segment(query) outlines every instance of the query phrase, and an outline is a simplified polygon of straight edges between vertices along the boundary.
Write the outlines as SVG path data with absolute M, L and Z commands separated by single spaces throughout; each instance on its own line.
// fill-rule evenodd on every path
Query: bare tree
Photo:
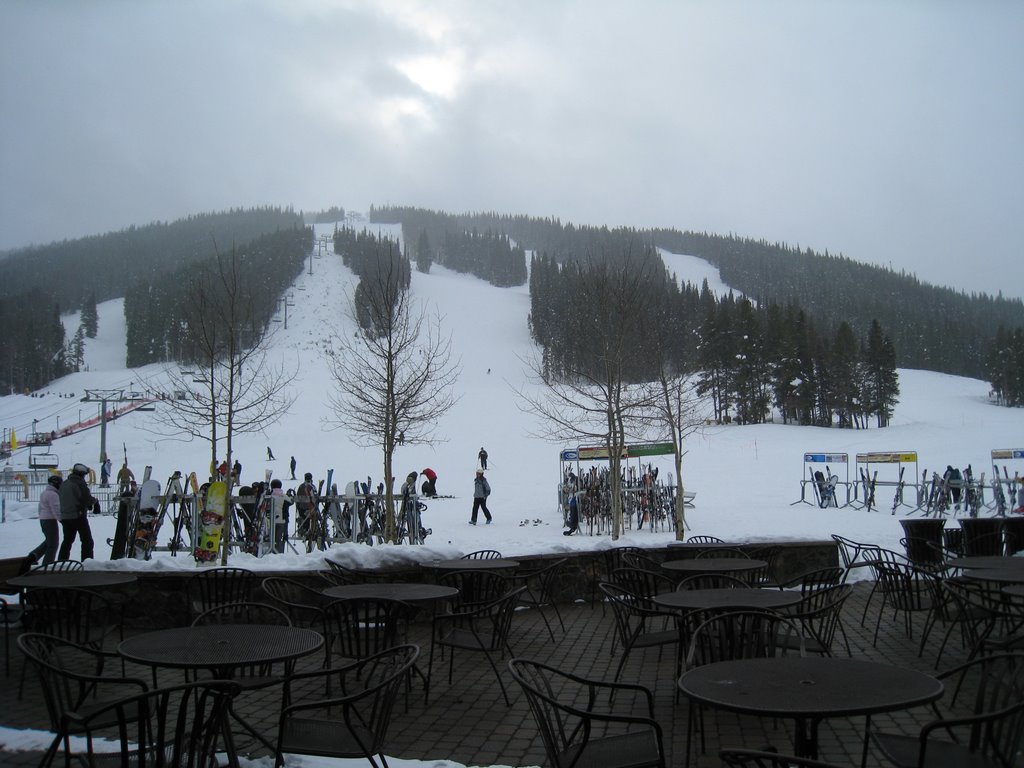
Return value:
M 219 443 L 223 438 L 227 465 L 232 466 L 233 439 L 236 434 L 261 432 L 288 412 L 296 399 L 289 389 L 298 369 L 270 361 L 266 353 L 271 333 L 256 320 L 248 282 L 253 277 L 242 270 L 236 250 L 228 254 L 218 253 L 212 265 L 199 269 L 192 275 L 187 293 L 188 310 L 185 316 L 186 348 L 183 363 L 196 369 L 188 371 L 167 370 L 169 387 L 185 395 L 164 400 L 155 417 L 159 433 L 180 439 L 200 439 L 210 443 L 211 467 L 217 466 Z M 226 562 L 230 541 L 230 527 L 227 523 L 223 541 L 222 562 Z
M 336 388 L 327 398 L 334 417 L 327 424 L 346 430 L 355 445 L 382 448 L 386 509 L 385 539 L 396 542 L 393 458 L 398 443 L 432 445 L 442 441 L 436 433 L 438 421 L 457 401 L 452 390 L 461 369 L 452 354 L 451 337 L 442 334 L 440 314 L 428 315 L 424 306 L 415 307 L 405 281 L 409 268 L 407 260 L 394 258 L 390 252 L 385 256 L 379 252 L 376 264 L 361 279 L 347 312 L 356 330 L 337 334 L 337 346 L 329 354 L 330 369 Z
M 642 300 L 648 274 L 647 260 L 633 260 L 627 255 L 614 266 L 606 261 L 579 270 L 578 294 L 573 297 L 573 305 L 580 308 L 575 327 L 568 331 L 570 343 L 579 347 L 579 353 L 562 356 L 557 374 L 553 374 L 541 354 L 526 362 L 531 369 L 534 388 L 519 390 L 520 408 L 540 419 L 544 425 L 540 437 L 557 443 L 599 441 L 608 449 L 610 468 L 610 488 L 613 541 L 618 539 L 622 529 L 621 460 L 628 439 L 642 439 L 655 392 L 645 383 L 631 381 L 637 357 L 643 353 L 637 346 L 639 315 L 636 310 Z

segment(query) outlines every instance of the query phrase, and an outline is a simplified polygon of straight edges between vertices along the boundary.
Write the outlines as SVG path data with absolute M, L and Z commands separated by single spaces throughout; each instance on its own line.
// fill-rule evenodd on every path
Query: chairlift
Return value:
M 33 453 L 30 448 L 29 462 L 28 466 L 32 469 L 57 469 L 59 466 L 59 458 L 57 454 L 48 452 L 44 453 Z

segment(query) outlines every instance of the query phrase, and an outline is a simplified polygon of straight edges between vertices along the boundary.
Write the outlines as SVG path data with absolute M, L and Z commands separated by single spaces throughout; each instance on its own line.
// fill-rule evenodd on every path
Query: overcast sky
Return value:
M 776 240 L 903 269 L 933 283 L 1024 296 L 1024 2 L 984 0 L 834 0 L 729 1 L 483 0 L 0 0 L 0 249 L 86 235 L 213 210 L 269 204 L 314 211 L 337 204 L 354 210 L 389 202 L 458 212 L 490 210 L 536 215 L 589 224 L 677 227 Z

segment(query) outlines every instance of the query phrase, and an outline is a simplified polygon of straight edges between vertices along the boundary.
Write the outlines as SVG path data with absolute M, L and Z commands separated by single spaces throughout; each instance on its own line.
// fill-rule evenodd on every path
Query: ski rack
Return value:
M 1014 466 L 1014 474 L 1010 476 L 1006 464 L 1002 464 L 1002 473 L 1000 474 L 996 461 L 1024 461 L 1024 449 L 992 449 L 991 454 L 993 476 L 991 483 L 993 490 L 993 506 L 995 506 L 995 499 L 998 495 L 997 487 L 1006 486 L 1003 490 L 1003 501 L 1005 510 L 1011 512 L 1024 506 L 1024 501 L 1021 497 L 1024 493 L 1024 486 L 1020 486 L 1021 472 L 1019 466 Z
M 895 488 L 895 496 L 892 512 L 899 506 L 906 506 L 915 511 L 921 510 L 921 489 L 917 486 L 918 468 L 918 455 L 916 451 L 894 451 L 892 452 L 872 452 L 856 454 L 857 477 L 861 482 L 854 482 L 854 499 L 849 503 L 859 508 L 878 509 L 875 499 L 875 489 L 879 486 Z M 877 480 L 878 470 L 871 471 L 872 464 L 898 465 L 898 478 L 891 480 Z M 917 489 L 916 504 L 910 504 L 903 499 L 903 490 L 909 486 Z M 912 480 L 908 481 L 902 479 L 909 465 L 913 466 Z M 865 498 L 859 498 L 862 490 Z
M 807 500 L 806 495 L 807 484 L 811 485 L 815 498 L 817 507 L 823 508 L 821 492 L 817 482 L 814 477 L 814 471 L 824 463 L 826 471 L 826 477 L 832 474 L 831 465 L 842 465 L 846 477 L 838 481 L 836 485 L 841 485 L 845 488 L 846 500 L 842 506 L 850 505 L 849 457 L 848 453 L 805 453 L 803 457 L 804 469 L 800 483 L 800 498 L 789 505 L 791 506 L 803 503 L 812 506 L 812 502 Z M 837 502 L 836 506 L 840 506 Z

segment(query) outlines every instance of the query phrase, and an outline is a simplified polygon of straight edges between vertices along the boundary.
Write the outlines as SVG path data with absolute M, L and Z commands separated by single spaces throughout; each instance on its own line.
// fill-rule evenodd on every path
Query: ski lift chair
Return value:
M 502 553 L 496 550 L 490 549 L 485 549 L 468 553 L 462 556 L 460 559 L 467 560 L 487 560 L 502 559 Z
M 641 685 L 600 681 L 581 677 L 540 662 L 515 657 L 507 663 L 512 676 L 524 692 L 542 739 L 550 768 L 572 768 L 584 765 L 596 768 L 667 768 L 662 729 L 654 716 L 653 697 L 649 689 Z
M 128 695 L 148 691 L 147 685 L 142 679 L 104 675 L 104 666 L 110 655 L 70 640 L 38 632 L 26 632 L 17 638 L 17 644 L 27 660 L 26 667 L 31 666 L 37 674 L 50 721 L 50 729 L 55 735 L 40 764 L 41 768 L 51 765 L 61 742 L 68 751 L 67 737 L 80 732 L 66 716 L 71 711 L 84 716 L 103 709 L 108 702 Z
M 522 586 L 510 590 L 496 600 L 486 604 L 458 608 L 449 613 L 438 614 L 433 617 L 431 629 L 431 645 L 426 684 L 428 698 L 435 647 L 449 653 L 449 669 L 448 682 L 450 687 L 452 682 L 456 650 L 483 653 L 496 677 L 507 705 L 510 703 L 504 682 L 493 658 L 496 653 L 503 656 L 506 651 L 513 656 L 509 638 L 513 616 L 526 587 Z
M 190 621 L 207 610 L 221 604 L 250 601 L 255 584 L 256 574 L 248 569 L 236 567 L 217 567 L 198 572 L 187 581 L 186 588 L 190 611 Z
M 384 753 L 394 703 L 400 687 L 414 668 L 419 654 L 418 645 L 406 644 L 384 649 L 366 658 L 351 661 L 341 666 L 293 674 L 285 683 L 276 742 L 274 767 L 282 768 L 285 754 L 298 754 L 339 758 L 366 758 L 373 767 L 389 768 Z M 311 692 L 318 689 L 307 682 L 323 680 L 327 698 L 310 698 Z
M 1008 768 L 1015 765 L 1024 739 L 1024 653 L 981 656 L 939 675 L 939 679 L 945 681 L 946 703 L 943 709 L 937 703 L 932 705 L 937 718 L 923 726 L 918 734 L 903 734 L 872 732 L 871 737 L 888 761 L 899 768 L 935 768 L 940 765 L 955 768 L 968 765 Z
M 563 566 L 567 562 L 567 558 L 562 558 L 543 566 L 528 570 L 520 570 L 512 578 L 512 584 L 526 586 L 519 605 L 531 608 L 536 608 L 544 621 L 553 642 L 555 640 L 552 627 L 545 612 L 545 608 L 552 607 L 564 634 L 565 630 L 564 622 L 559 610 L 557 601 L 554 597 L 554 586 Z

